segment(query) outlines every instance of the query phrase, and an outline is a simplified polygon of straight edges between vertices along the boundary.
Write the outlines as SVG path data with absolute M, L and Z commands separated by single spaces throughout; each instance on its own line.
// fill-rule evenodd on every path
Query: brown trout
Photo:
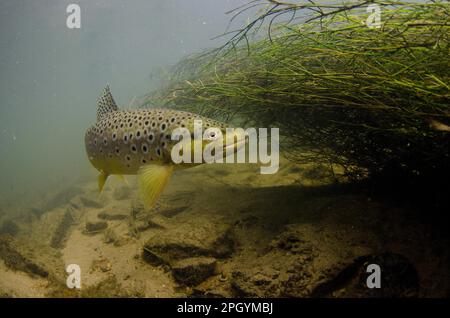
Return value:
M 98 185 L 100 193 L 109 175 L 138 175 L 138 183 L 144 204 L 146 208 L 152 207 L 164 189 L 174 169 L 189 168 L 198 164 L 184 163 L 174 164 L 171 155 L 171 150 L 178 141 L 172 140 L 171 136 L 173 131 L 178 128 L 185 128 L 193 134 L 195 120 L 201 120 L 204 127 L 216 127 L 225 137 L 226 127 L 224 123 L 188 112 L 168 109 L 147 109 L 121 110 L 117 107 L 108 85 L 103 91 L 97 102 L 97 122 L 87 130 L 85 137 L 85 144 L 88 157 L 91 163 L 100 173 L 98 179 Z M 231 145 L 235 152 L 241 144 L 239 136 Z M 210 140 L 201 140 L 201 146 L 203 150 L 214 138 Z M 224 150 L 228 146 L 223 146 Z

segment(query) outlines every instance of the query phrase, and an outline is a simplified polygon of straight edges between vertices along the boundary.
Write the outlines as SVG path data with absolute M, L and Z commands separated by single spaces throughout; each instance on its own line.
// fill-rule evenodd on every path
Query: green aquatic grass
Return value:
M 419 175 L 433 169 L 441 169 L 449 159 L 449 141 L 447 129 L 450 122 L 450 61 L 449 57 L 450 19 L 449 3 L 442 1 L 422 3 L 399 3 L 392 5 L 392 1 L 373 1 L 382 5 L 382 23 L 379 29 L 368 28 L 365 23 L 368 14 L 362 9 L 368 2 L 357 2 L 351 7 L 325 7 L 308 5 L 308 9 L 317 8 L 307 21 L 288 20 L 277 24 L 271 22 L 267 33 L 260 31 L 255 35 L 258 22 L 272 15 L 272 8 L 279 15 L 306 9 L 273 1 L 268 1 L 273 5 L 242 30 L 238 30 L 235 35 L 224 47 L 188 57 L 173 67 L 163 88 L 145 97 L 143 106 L 158 105 L 188 110 L 224 120 L 236 121 L 263 127 L 279 127 L 284 138 L 281 145 L 291 159 L 298 161 L 332 162 L 341 164 L 358 177 L 362 170 L 377 173 L 394 168 L 413 175 Z

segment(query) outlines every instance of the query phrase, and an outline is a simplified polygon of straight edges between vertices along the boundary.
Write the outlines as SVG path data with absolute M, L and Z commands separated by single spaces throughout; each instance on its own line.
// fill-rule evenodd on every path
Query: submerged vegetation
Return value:
M 309 161 L 341 164 L 353 178 L 359 178 L 367 172 L 372 176 L 395 175 L 404 177 L 409 180 L 438 175 L 448 176 L 450 116 L 450 45 L 450 7 L 447 1 L 420 2 L 376 1 L 353 1 L 346 5 L 308 1 L 292 3 L 256 0 L 233 13 L 239 14 L 244 10 L 263 4 L 269 5 L 243 29 L 236 31 L 224 47 L 188 57 L 173 67 L 163 89 L 147 95 L 143 101 L 143 106 L 160 105 L 188 110 L 214 117 L 264 127 L 279 127 L 284 139 L 281 143 L 288 157 L 299 162 Z M 381 23 L 379 28 L 371 28 L 366 23 L 369 14 L 365 10 L 369 4 L 378 4 L 381 9 Z

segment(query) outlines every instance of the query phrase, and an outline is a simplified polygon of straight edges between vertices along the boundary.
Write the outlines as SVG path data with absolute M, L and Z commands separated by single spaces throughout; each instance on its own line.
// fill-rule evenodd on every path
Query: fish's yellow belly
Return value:
M 133 164 L 129 163 L 130 164 L 125 164 L 119 160 L 115 158 L 107 158 L 103 159 L 97 158 L 99 159 L 95 158 L 90 160 L 91 164 L 98 170 L 108 175 L 133 175 L 137 174 L 140 167 L 140 165 Z

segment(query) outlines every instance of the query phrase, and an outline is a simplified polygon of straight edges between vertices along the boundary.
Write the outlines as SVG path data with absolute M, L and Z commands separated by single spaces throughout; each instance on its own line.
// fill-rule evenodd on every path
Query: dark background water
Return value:
M 185 55 L 219 45 L 225 40 L 212 38 L 225 32 L 230 18 L 225 12 L 247 2 L 243 0 L 171 0 L 159 1 L 137 0 L 59 1 L 52 0 L 7 0 L 0 3 L 0 189 L 1 197 L 20 196 L 24 198 L 30 197 L 36 190 L 71 182 L 93 172 L 86 159 L 84 149 L 84 131 L 95 119 L 97 97 L 106 83 L 110 83 L 112 91 L 119 105 L 129 105 L 132 99 L 148 92 L 155 83 L 154 77 L 161 75 L 162 68 L 175 63 Z M 67 29 L 66 24 L 67 14 L 66 9 L 71 2 L 81 6 L 81 29 Z M 236 21 L 235 26 L 244 23 L 250 12 Z

